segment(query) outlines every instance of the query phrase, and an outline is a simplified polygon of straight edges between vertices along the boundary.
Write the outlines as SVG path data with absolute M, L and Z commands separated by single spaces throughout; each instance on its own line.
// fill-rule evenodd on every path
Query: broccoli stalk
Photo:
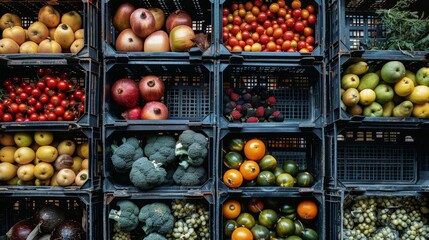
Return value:
M 164 203 L 156 202 L 155 203 L 147 204 L 141 208 L 139 213 L 138 218 L 140 222 L 144 223 L 143 230 L 146 234 L 149 234 L 155 232 L 162 234 L 167 234 L 171 232 L 174 226 L 174 218 L 168 205 Z
M 135 161 L 132 166 L 129 177 L 134 186 L 143 189 L 150 189 L 165 183 L 167 182 L 167 173 L 165 169 L 161 167 L 162 163 L 157 163 L 154 161 L 149 161 L 146 157 L 142 157 Z
M 197 167 L 202 166 L 204 163 L 208 153 L 208 140 L 203 134 L 194 132 L 193 130 L 185 130 L 179 137 L 175 147 L 175 155 L 179 157 L 181 161 L 179 164 L 186 169 L 190 166 Z
M 117 227 L 122 231 L 126 232 L 130 232 L 136 229 L 138 225 L 139 221 L 138 217 L 139 211 L 139 209 L 137 205 L 130 201 L 126 200 L 119 200 L 116 205 L 121 209 L 119 210 L 112 209 L 109 213 L 109 218 L 116 221 L 117 223 Z

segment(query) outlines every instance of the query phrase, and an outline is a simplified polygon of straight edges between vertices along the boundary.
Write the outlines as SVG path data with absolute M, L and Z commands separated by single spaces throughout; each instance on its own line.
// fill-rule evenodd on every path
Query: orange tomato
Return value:
M 265 145 L 261 140 L 257 139 L 252 139 L 247 141 L 244 147 L 244 153 L 247 159 L 251 160 L 255 160 L 255 161 L 259 160 L 265 155 L 266 149 Z
M 234 219 L 238 217 L 241 212 L 241 206 L 239 201 L 230 199 L 230 200 L 225 201 L 225 202 L 222 207 L 222 211 L 223 215 L 226 219 Z
M 249 240 L 253 239 L 253 237 L 252 232 L 248 229 L 244 227 L 237 227 L 233 232 L 231 236 L 231 240 Z
M 309 200 L 305 200 L 301 202 L 300 202 L 298 206 L 297 207 L 297 212 L 299 216 L 303 219 L 305 219 L 309 220 L 313 219 L 317 216 L 318 212 L 318 208 L 316 204 L 313 201 Z
M 225 185 L 232 188 L 236 188 L 241 186 L 243 182 L 243 177 L 239 170 L 234 169 L 230 169 L 226 171 L 223 176 L 223 181 Z
M 293 9 L 297 9 L 301 8 L 301 1 L 297 0 L 293 0 L 291 4 L 291 5 Z
M 246 160 L 248 161 L 244 161 L 240 166 L 239 170 L 245 180 L 251 180 L 255 179 L 258 175 L 260 171 L 260 168 L 257 162 L 250 160 Z

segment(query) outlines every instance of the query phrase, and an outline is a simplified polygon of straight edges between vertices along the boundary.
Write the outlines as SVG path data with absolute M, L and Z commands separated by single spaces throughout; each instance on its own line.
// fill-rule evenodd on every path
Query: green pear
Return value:
M 367 63 L 363 61 L 359 61 L 359 62 L 353 64 L 347 67 L 345 71 L 346 74 L 353 73 L 351 74 L 361 75 L 366 73 L 369 69 L 369 67 Z
M 370 89 L 374 90 L 375 88 L 379 83 L 379 76 L 375 73 L 366 73 L 360 80 L 360 82 L 358 86 L 358 90 L 361 91 L 365 89 Z
M 393 113 L 393 110 L 395 106 L 395 103 L 392 101 L 390 101 L 388 102 L 383 105 L 382 104 L 383 110 L 383 117 L 391 117 Z
M 394 107 L 393 112 L 392 112 L 394 117 L 410 117 L 412 113 L 413 109 L 413 104 L 411 101 L 405 100 L 407 101 L 404 101 L 398 105 Z
M 389 83 L 395 83 L 401 79 L 405 76 L 405 66 L 399 61 L 389 61 L 382 66 L 381 73 L 381 78 L 385 81 Z
M 376 102 L 374 102 L 369 105 L 364 107 L 363 114 L 364 116 L 369 117 L 382 117 L 383 115 L 383 109 L 382 105 Z

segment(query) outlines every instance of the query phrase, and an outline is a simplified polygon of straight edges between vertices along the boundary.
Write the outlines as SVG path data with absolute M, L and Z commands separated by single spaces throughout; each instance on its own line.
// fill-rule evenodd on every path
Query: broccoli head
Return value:
M 154 161 L 158 163 L 162 163 L 163 165 L 167 165 L 175 160 L 175 149 L 176 141 L 174 137 L 172 136 L 165 135 L 161 136 L 152 136 L 148 138 L 146 144 L 144 148 L 144 153 L 148 158 L 150 161 Z
M 129 139 L 123 138 L 122 141 L 123 142 L 120 146 L 114 145 L 116 144 L 111 145 L 113 153 L 112 158 L 111 156 L 112 163 L 116 171 L 124 173 L 129 171 L 134 161 L 142 157 L 143 157 L 143 149 L 139 145 L 139 140 L 134 137 L 127 138 Z
M 137 205 L 132 202 L 128 200 L 119 200 L 116 205 L 121 209 L 119 210 L 112 209 L 109 214 L 109 218 L 115 220 L 117 223 L 117 227 L 122 231 L 126 232 L 130 232 L 136 229 L 138 225 L 139 221 L 138 217 L 139 213 L 139 209 Z
M 134 186 L 143 189 L 150 189 L 160 185 L 166 183 L 167 173 L 165 169 L 161 167 L 161 164 L 153 161 L 149 161 L 146 157 L 142 157 L 135 161 L 132 165 L 129 177 Z
M 150 234 L 144 238 L 142 239 L 145 240 L 166 240 L 168 239 L 164 236 L 160 234 L 156 233 L 152 233 Z
M 151 234 L 149 233 L 156 232 L 162 234 L 167 234 L 171 232 L 174 226 L 174 218 L 168 205 L 164 203 L 156 202 L 154 203 L 148 204 L 142 207 L 139 213 L 138 218 L 140 222 L 144 223 L 143 230 L 146 234 Z
M 207 174 L 205 168 L 201 166 L 200 167 L 196 167 L 190 166 L 186 168 L 180 165 L 176 170 L 173 175 L 173 180 L 177 183 L 175 184 L 186 186 L 194 186 L 203 184 L 206 180 L 207 178 Z
M 179 139 L 176 144 L 175 152 L 176 156 L 180 156 L 181 164 L 184 168 L 191 166 L 197 167 L 203 165 L 208 153 L 208 140 L 203 134 L 194 132 L 193 130 L 185 130 L 179 137 Z

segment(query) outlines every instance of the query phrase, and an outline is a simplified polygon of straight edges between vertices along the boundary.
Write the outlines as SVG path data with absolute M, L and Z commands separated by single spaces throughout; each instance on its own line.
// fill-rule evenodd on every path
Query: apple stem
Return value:
M 148 18 L 147 17 L 146 13 L 144 12 L 141 13 L 141 18 L 144 19 Z
M 161 109 L 159 108 L 154 108 L 153 110 L 155 114 L 161 114 Z
M 69 27 L 65 24 L 62 24 L 61 27 L 63 30 L 67 30 L 68 28 Z
M 155 85 L 155 81 L 153 80 L 151 80 L 147 82 L 147 85 L 150 87 L 154 87 Z

